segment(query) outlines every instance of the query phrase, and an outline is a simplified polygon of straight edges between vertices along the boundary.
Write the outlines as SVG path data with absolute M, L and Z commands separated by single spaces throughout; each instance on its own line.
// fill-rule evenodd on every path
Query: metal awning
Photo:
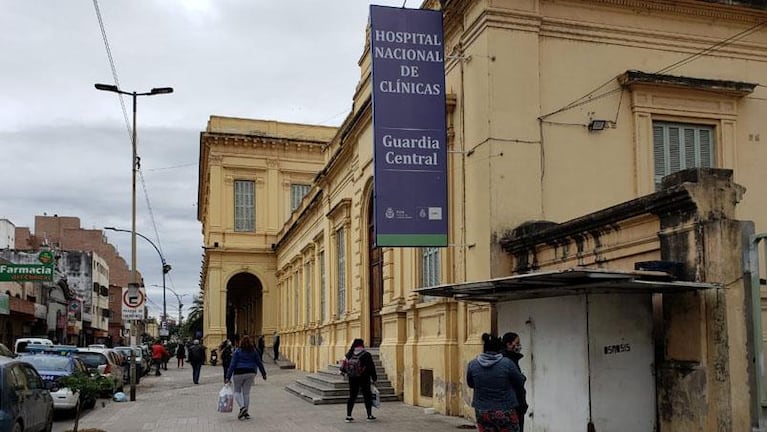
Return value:
M 493 302 L 584 294 L 595 294 L 612 293 L 616 294 L 655 293 L 676 293 L 707 289 L 717 287 L 717 284 L 679 281 L 667 273 L 655 271 L 612 271 L 600 269 L 592 269 L 579 267 L 563 270 L 532 273 L 466 283 L 441 285 L 414 290 L 418 294 L 432 296 L 450 297 L 459 300 Z

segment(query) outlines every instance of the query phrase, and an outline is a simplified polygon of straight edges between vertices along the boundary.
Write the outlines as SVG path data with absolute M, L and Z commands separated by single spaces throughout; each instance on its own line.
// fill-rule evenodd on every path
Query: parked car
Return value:
M 96 373 L 100 376 L 112 382 L 111 393 L 123 390 L 123 368 L 117 362 L 117 356 L 112 350 L 108 350 L 95 348 L 79 348 L 75 355 L 83 361 L 89 370 Z
M 63 377 L 68 376 L 78 372 L 88 375 L 90 373 L 85 363 L 79 358 L 73 355 L 63 355 L 56 353 L 49 353 L 44 352 L 31 355 L 23 356 L 21 360 L 32 365 L 37 371 L 46 383 L 51 383 L 56 390 L 51 390 L 51 395 L 53 399 L 54 409 L 59 410 L 76 410 L 79 404 L 82 408 L 94 408 L 96 401 L 95 395 L 84 397 L 78 394 L 72 392 L 69 388 L 61 387 L 59 380 Z
M 0 356 L 12 358 L 17 356 L 7 347 L 7 346 L 1 343 L 0 344 Z
M 32 365 L 19 360 L 2 357 L 0 361 L 0 431 L 19 432 L 25 432 L 52 431 L 53 421 L 54 406 L 50 391 L 57 390 L 51 383 L 46 384 Z
M 147 371 L 148 365 L 140 347 L 134 347 L 120 346 L 113 349 L 123 355 L 124 359 L 122 366 L 124 370 L 125 382 L 126 384 L 130 382 L 130 371 L 131 353 L 136 356 L 136 373 L 137 371 L 136 383 L 138 384 L 141 376 L 145 375 Z
M 35 338 L 32 337 L 28 338 L 18 338 L 15 342 L 14 352 L 17 354 L 22 353 L 27 351 L 27 346 L 40 345 L 53 346 L 53 342 L 49 339 L 45 338 Z

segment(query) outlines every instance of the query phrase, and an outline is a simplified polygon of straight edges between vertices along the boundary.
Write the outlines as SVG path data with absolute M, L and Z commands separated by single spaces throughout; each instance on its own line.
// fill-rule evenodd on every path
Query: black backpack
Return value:
M 365 371 L 365 367 L 362 362 L 361 358 L 363 353 L 360 353 L 360 355 L 353 355 L 347 359 L 345 359 L 342 365 L 342 370 L 348 377 L 353 378 L 357 378 L 363 375 Z

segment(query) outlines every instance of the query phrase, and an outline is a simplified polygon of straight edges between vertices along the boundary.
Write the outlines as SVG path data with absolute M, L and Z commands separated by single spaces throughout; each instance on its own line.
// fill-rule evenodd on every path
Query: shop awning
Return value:
M 600 269 L 574 268 L 565 270 L 532 273 L 466 283 L 441 285 L 415 290 L 418 294 L 432 296 L 449 297 L 459 300 L 493 302 L 583 294 L 594 294 L 613 293 L 617 294 L 654 293 L 673 293 L 694 291 L 717 287 L 717 284 L 679 281 L 667 273 L 655 271 L 612 271 Z

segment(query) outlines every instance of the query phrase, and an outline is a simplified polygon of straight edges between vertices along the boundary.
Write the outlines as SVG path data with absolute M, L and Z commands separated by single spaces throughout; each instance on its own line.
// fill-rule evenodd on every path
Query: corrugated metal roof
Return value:
M 442 285 L 415 290 L 418 294 L 433 296 L 450 297 L 460 300 L 494 302 L 592 293 L 596 294 L 607 293 L 667 293 L 686 292 L 717 287 L 717 284 L 680 281 L 674 280 L 673 276 L 663 272 L 647 271 L 613 271 L 601 269 L 592 269 L 579 267 L 563 270 L 532 273 L 466 283 Z

